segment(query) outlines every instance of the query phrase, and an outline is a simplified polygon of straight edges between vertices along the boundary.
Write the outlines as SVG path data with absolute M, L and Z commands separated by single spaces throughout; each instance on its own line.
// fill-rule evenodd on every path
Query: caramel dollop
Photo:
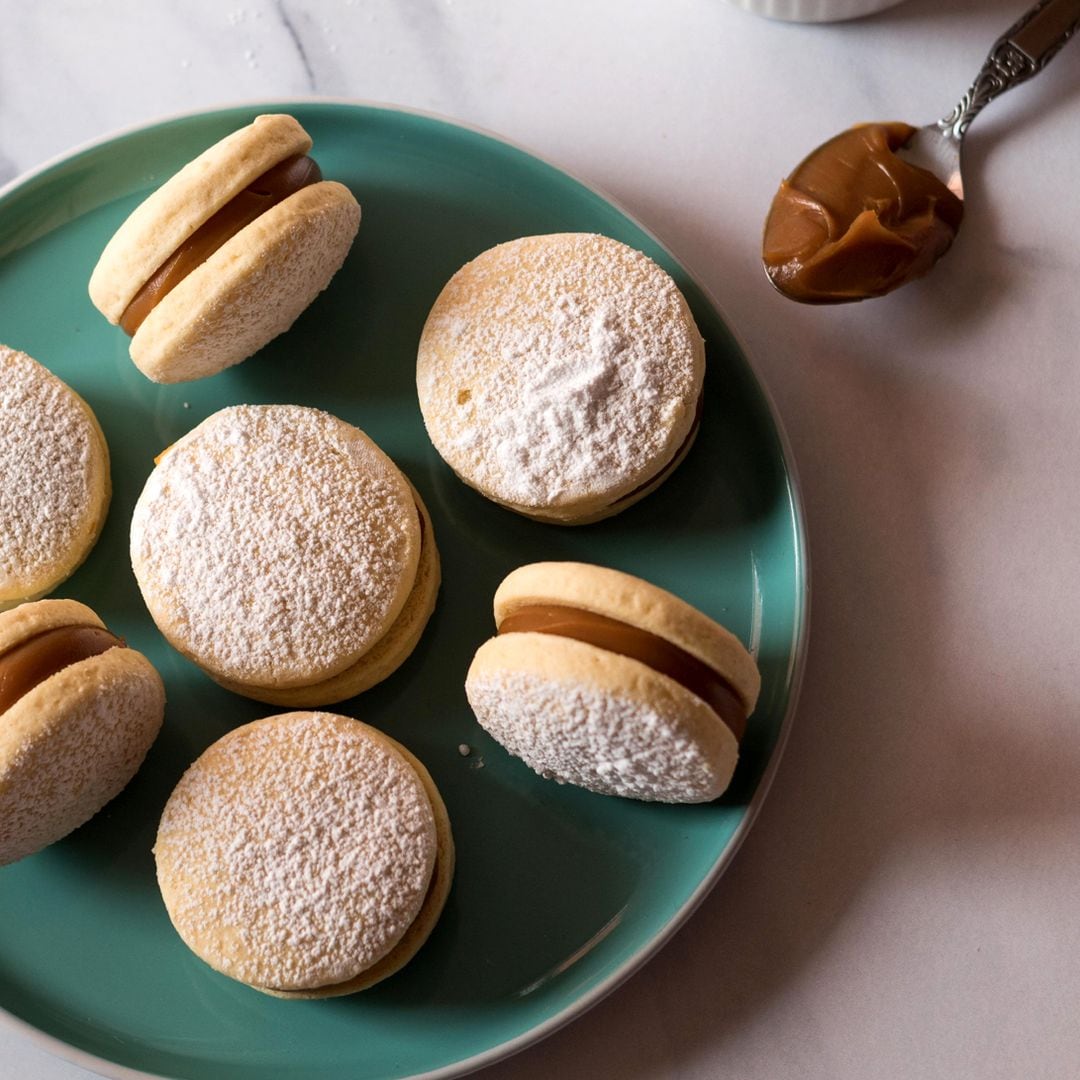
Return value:
M 901 159 L 895 152 L 916 130 L 903 122 L 863 124 L 837 135 L 809 155 L 779 187 L 765 224 L 762 263 L 776 288 L 790 298 L 807 303 L 838 303 L 880 296 L 927 272 L 950 246 L 963 217 L 963 202 L 936 176 Z
M 130 302 L 120 319 L 120 327 L 132 336 L 155 306 L 190 273 L 204 262 L 238 232 L 268 210 L 299 190 L 322 179 L 320 168 L 312 158 L 295 154 L 272 167 L 235 196 L 193 233 L 157 270 Z
M 746 709 L 741 699 L 730 683 L 705 663 L 662 637 L 615 619 L 569 606 L 536 604 L 523 607 L 505 617 L 498 627 L 498 633 L 535 632 L 552 634 L 578 640 L 638 661 L 675 681 L 704 701 L 731 730 L 737 741 L 741 741 L 746 727 Z
M 103 628 L 83 626 L 65 626 L 45 631 L 21 642 L 0 656 L 0 713 L 4 712 L 38 685 L 68 666 L 116 647 L 125 647 L 124 641 Z

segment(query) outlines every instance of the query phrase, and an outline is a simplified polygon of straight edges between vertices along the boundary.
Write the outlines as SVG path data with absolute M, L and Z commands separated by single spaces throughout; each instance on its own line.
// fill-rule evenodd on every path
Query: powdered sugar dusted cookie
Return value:
M 403 966 L 427 939 L 445 904 L 453 875 L 454 849 L 446 808 L 428 772 L 406 749 L 373 728 L 344 716 L 296 711 L 260 720 L 232 731 L 207 749 L 182 777 L 164 809 L 155 846 L 158 881 L 171 920 L 186 944 L 213 968 L 258 990 L 284 997 L 325 997 L 355 992 L 378 982 Z
M 638 578 L 614 570 L 578 563 L 538 563 L 519 568 L 507 577 L 496 592 L 494 607 L 498 635 L 479 647 L 467 675 L 466 694 L 479 721 L 492 736 L 541 775 L 602 793 L 661 802 L 704 802 L 719 796 L 727 787 L 737 762 L 738 746 L 760 690 L 760 677 L 752 657 L 731 633 L 680 598 Z
M 165 701 L 162 681 L 147 659 L 108 631 L 94 611 L 72 600 L 40 600 L 0 614 L 0 864 L 9 863 L 42 849 L 82 825 L 125 787 L 137 771 L 161 726 Z
M 107 245 L 90 279 L 90 297 L 102 313 L 132 336 L 130 351 L 134 363 L 151 379 L 165 384 L 206 377 L 244 360 L 290 326 L 328 284 L 343 262 L 359 229 L 360 207 L 348 189 L 334 181 L 323 181 L 317 164 L 307 154 L 313 143 L 299 123 L 288 115 L 265 115 L 212 146 L 164 184 L 133 211 Z
M 293 706 L 321 705 L 351 697 L 386 677 L 412 652 L 432 611 L 439 582 L 439 558 L 427 509 L 402 473 L 363 432 L 329 414 L 300 406 L 235 406 L 214 414 L 162 454 L 137 503 L 131 528 L 131 557 L 138 583 L 153 619 L 170 643 L 228 689 L 263 701 Z
M 0 344 L 0 502 L 0 610 L 50 592 L 75 571 L 92 549 L 104 523 L 111 495 L 108 450 L 103 433 L 91 409 L 69 386 L 27 355 Z
M 670 277 L 646 256 L 608 237 L 586 234 L 557 234 L 517 239 L 488 250 L 458 271 L 444 288 L 427 319 L 418 349 L 417 387 L 425 424 L 436 449 L 462 480 L 493 500 L 524 515 L 563 524 L 581 524 L 620 512 L 652 491 L 686 455 L 697 431 L 704 370 L 704 346 L 686 302 Z

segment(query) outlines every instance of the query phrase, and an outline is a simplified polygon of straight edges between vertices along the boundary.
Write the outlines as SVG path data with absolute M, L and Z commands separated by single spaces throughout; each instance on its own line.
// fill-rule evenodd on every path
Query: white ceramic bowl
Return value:
M 801 22 L 828 22 L 855 18 L 875 13 L 896 5 L 901 0 L 732 0 L 738 7 L 770 18 Z

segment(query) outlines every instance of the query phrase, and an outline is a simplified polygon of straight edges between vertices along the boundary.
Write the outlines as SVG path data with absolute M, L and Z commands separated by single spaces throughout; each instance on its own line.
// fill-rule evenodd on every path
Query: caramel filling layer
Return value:
M 819 147 L 780 185 L 766 222 L 763 244 L 763 263 L 774 285 L 789 298 L 808 303 L 836 303 L 881 295 L 925 273 L 949 247 L 962 221 L 963 203 L 938 177 L 905 161 L 895 153 L 916 131 L 910 125 L 893 122 L 861 125 L 844 132 Z
M 503 619 L 498 628 L 499 634 L 522 632 L 546 633 L 578 640 L 638 661 L 675 681 L 704 701 L 731 730 L 737 741 L 741 741 L 746 727 L 746 708 L 731 684 L 706 664 L 679 647 L 654 634 L 618 620 L 572 607 L 555 605 L 535 605 L 522 608 Z
M 124 641 L 103 628 L 78 626 L 65 626 L 43 632 L 17 645 L 0 656 L 0 713 L 4 712 L 24 696 L 53 675 L 73 664 L 116 647 L 125 647 Z
M 133 298 L 120 319 L 120 326 L 132 336 L 155 306 L 190 273 L 204 262 L 237 233 L 265 212 L 299 190 L 321 180 L 321 172 L 316 162 L 310 157 L 295 155 L 272 167 L 235 196 L 201 226 L 166 260 Z

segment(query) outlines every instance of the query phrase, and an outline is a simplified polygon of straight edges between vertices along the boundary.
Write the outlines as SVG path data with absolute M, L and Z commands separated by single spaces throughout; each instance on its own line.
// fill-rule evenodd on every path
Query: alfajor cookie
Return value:
M 233 730 L 208 748 L 183 776 L 164 808 L 154 849 L 158 880 L 168 914 L 183 941 L 212 968 L 265 993 L 294 998 L 335 997 L 365 989 L 403 967 L 425 942 L 439 918 L 451 886 L 455 852 L 446 808 L 426 768 L 402 746 L 372 727 L 340 715 L 296 711 L 266 718 Z
M 65 383 L 27 355 L 0 344 L 0 511 L 0 610 L 49 593 L 76 570 L 92 549 L 104 523 L 111 495 L 108 445 L 97 420 L 87 403 Z
M 516 569 L 500 585 L 493 604 L 498 634 L 479 648 L 467 673 L 466 695 L 481 725 L 503 746 L 543 776 L 601 793 L 652 801 L 693 803 L 714 799 L 727 788 L 737 761 L 739 744 L 761 687 L 754 660 L 734 635 L 683 600 L 643 580 L 618 571 L 579 563 L 536 563 Z
M 125 787 L 138 770 L 161 725 L 165 702 L 163 683 L 148 659 L 108 631 L 94 611 L 72 600 L 40 600 L 0 614 L 0 864 L 12 863 L 57 841 L 88 820 Z
M 486 251 L 455 273 L 438 297 L 425 323 L 418 348 L 417 383 L 420 405 L 429 436 L 442 457 L 465 483 L 507 508 L 533 518 L 565 525 L 587 523 L 621 512 L 654 490 L 687 455 L 700 423 L 705 348 L 688 306 L 672 279 L 647 256 L 610 238 L 587 234 L 555 234 L 517 239 Z
M 285 115 L 264 115 L 207 149 L 140 204 L 110 240 L 93 271 L 88 290 L 94 305 L 111 321 L 132 336 L 129 354 L 142 372 L 157 383 L 174 383 L 203 378 L 243 361 L 289 327 L 336 275 L 360 227 L 360 207 L 349 190 L 340 183 L 322 180 L 318 165 L 307 155 L 313 142 L 295 118 Z
M 139 587 L 153 619 L 171 644 L 226 688 L 261 701 L 295 707 L 321 706 L 353 696 L 389 676 L 412 652 L 433 609 L 440 578 L 439 561 L 432 524 L 421 498 L 394 464 L 362 431 L 327 413 L 300 406 L 234 406 L 215 413 L 162 454 L 135 507 L 131 528 L 131 559 Z

